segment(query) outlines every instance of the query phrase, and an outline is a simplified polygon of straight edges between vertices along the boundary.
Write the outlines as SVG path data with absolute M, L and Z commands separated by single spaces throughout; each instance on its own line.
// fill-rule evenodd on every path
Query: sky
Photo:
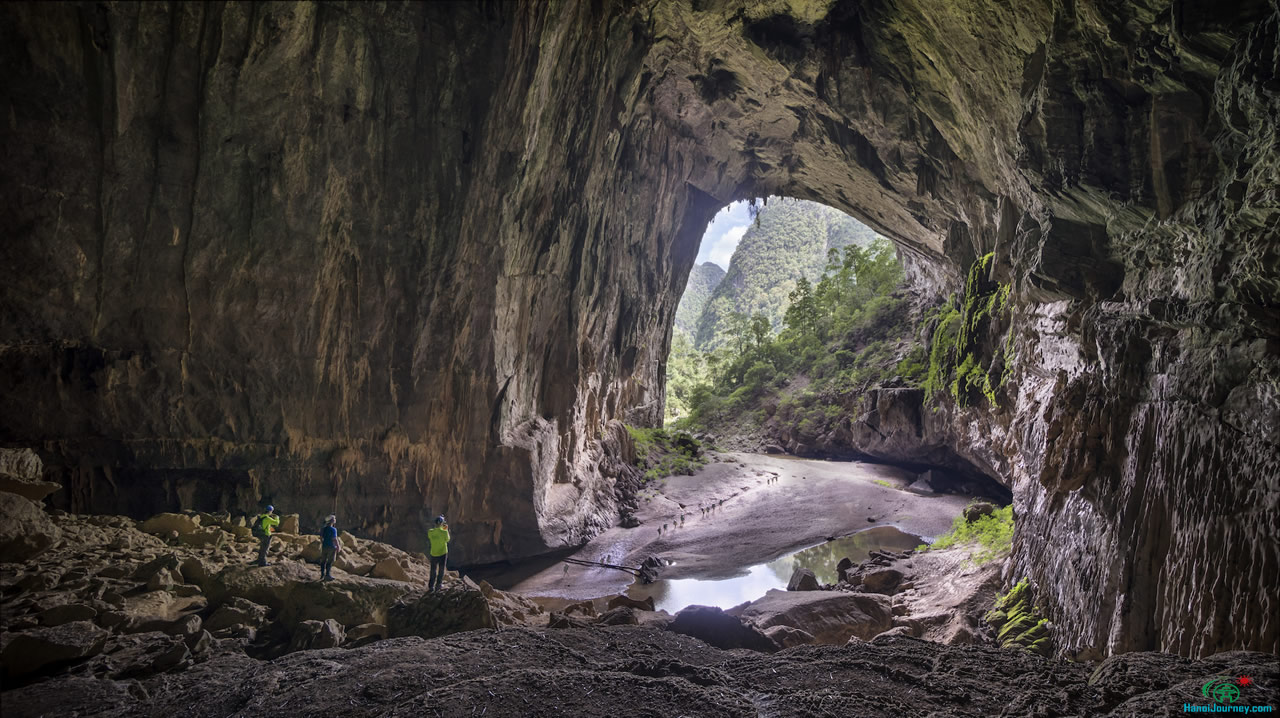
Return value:
M 709 260 L 727 271 L 733 253 L 752 221 L 748 212 L 748 202 L 738 201 L 727 206 L 716 215 L 708 226 L 704 234 L 696 261 L 699 265 Z

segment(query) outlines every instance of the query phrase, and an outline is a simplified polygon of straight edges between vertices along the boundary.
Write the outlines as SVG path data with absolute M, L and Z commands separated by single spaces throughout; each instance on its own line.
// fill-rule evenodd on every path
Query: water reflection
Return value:
M 835 567 L 841 558 L 849 557 L 855 564 L 867 559 L 871 550 L 901 551 L 919 546 L 923 539 L 891 527 L 875 527 L 856 534 L 786 555 L 768 563 L 748 567 L 744 576 L 717 580 L 689 579 L 661 580 L 649 585 L 634 585 L 626 592 L 634 598 L 654 597 L 656 609 L 674 612 L 693 604 L 727 608 L 762 597 L 769 589 L 784 589 L 794 569 L 800 567 L 813 571 L 820 583 L 831 584 L 836 582 Z

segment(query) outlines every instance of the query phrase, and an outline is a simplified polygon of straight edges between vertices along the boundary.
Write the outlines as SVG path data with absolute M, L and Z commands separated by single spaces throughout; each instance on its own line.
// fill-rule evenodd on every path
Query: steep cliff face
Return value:
M 1004 408 L 956 410 L 945 420 L 964 451 L 1014 489 L 1019 526 L 1012 571 L 1036 579 L 1067 653 L 1152 648 L 1199 655 L 1224 648 L 1280 649 L 1275 588 L 1280 427 L 1277 244 L 1277 15 L 1264 3 L 1051 3 L 660 0 L 640 3 L 341 5 L 3 5 L 0 48 L 9 79 L 3 91 L 3 259 L 11 280 L 0 286 L 0 441 L 37 448 L 77 509 L 146 512 L 178 506 L 247 508 L 261 497 L 317 517 L 335 508 L 369 536 L 419 546 L 422 516 L 449 511 L 464 561 L 528 554 L 581 539 L 613 519 L 613 421 L 654 422 L 661 416 L 662 366 L 674 312 L 707 220 L 730 199 L 777 194 L 814 199 L 850 212 L 899 244 L 915 282 L 928 292 L 955 291 L 974 259 L 993 252 L 990 279 L 1012 284 L 1016 357 Z
M 456 559 L 480 561 L 576 541 L 613 520 L 613 491 L 597 469 L 596 443 L 607 420 L 659 416 L 658 342 L 675 301 L 669 257 L 642 271 L 636 257 L 661 256 L 655 225 L 672 226 L 677 206 L 652 192 L 623 193 L 608 157 L 616 138 L 617 87 L 635 78 L 641 56 L 633 19 L 569 3 L 557 17 L 538 7 L 487 7 L 465 2 L 389 7 L 366 5 L 7 5 L 3 12 L 5 194 L 3 265 L 2 438 L 40 450 L 74 510 L 145 512 L 180 506 L 248 508 L 268 499 L 315 522 L 332 509 L 359 531 L 409 546 L 422 546 L 423 517 L 446 511 L 457 519 Z M 653 174 L 657 157 L 637 160 L 638 169 Z M 630 226 L 643 209 L 651 226 Z

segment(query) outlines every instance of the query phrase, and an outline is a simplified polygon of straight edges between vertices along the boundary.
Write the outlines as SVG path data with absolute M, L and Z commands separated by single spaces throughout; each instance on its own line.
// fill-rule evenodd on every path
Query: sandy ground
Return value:
M 832 462 L 730 452 L 692 476 L 669 477 L 656 496 L 640 502 L 639 528 L 611 528 L 573 554 L 574 558 L 635 566 L 650 554 L 674 563 L 663 570 L 662 578 L 724 578 L 741 574 L 743 568 L 873 526 L 894 526 L 906 532 L 928 537 L 943 533 L 970 498 L 956 495 L 922 495 L 904 489 L 916 476 L 894 467 L 856 462 Z M 575 566 L 556 562 L 526 568 L 526 575 L 509 582 L 512 590 L 531 596 L 580 600 L 624 592 L 633 580 L 629 574 L 611 569 Z

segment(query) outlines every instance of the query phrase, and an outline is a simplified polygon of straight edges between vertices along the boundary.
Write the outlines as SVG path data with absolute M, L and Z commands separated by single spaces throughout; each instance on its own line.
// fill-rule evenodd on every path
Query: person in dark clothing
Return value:
M 320 530 L 321 544 L 321 551 L 320 564 L 322 581 L 329 581 L 333 580 L 331 573 L 332 566 L 341 548 L 341 543 L 338 538 L 338 533 L 336 527 L 336 515 L 331 515 L 326 518 L 325 526 Z
M 440 590 L 446 568 L 448 548 L 448 543 L 450 539 L 450 532 L 445 518 L 442 514 L 435 519 L 435 526 L 428 531 L 428 536 L 430 547 L 430 572 L 428 584 L 429 593 Z

